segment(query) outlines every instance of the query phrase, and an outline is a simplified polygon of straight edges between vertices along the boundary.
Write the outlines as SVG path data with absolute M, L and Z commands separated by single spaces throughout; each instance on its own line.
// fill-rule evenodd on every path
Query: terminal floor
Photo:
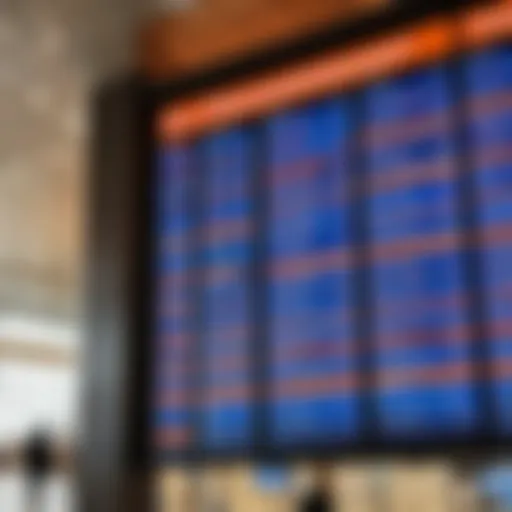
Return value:
M 74 512 L 72 483 L 70 478 L 65 476 L 55 476 L 50 479 L 42 494 L 42 498 L 38 504 L 30 510 L 27 503 L 26 489 L 27 488 L 21 474 L 0 472 L 0 512 Z

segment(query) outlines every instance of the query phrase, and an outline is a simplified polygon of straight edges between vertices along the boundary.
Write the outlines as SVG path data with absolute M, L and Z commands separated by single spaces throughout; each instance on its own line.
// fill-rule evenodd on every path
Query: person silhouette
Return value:
M 23 458 L 23 464 L 27 489 L 27 507 L 26 512 L 33 512 L 44 510 L 44 491 L 47 480 L 53 468 L 52 442 L 48 433 L 44 429 L 39 429 L 31 434 L 26 443 Z
M 303 499 L 299 507 L 299 512 L 333 512 L 334 508 L 333 499 L 327 480 L 324 474 L 320 474 L 317 478 L 312 488 Z

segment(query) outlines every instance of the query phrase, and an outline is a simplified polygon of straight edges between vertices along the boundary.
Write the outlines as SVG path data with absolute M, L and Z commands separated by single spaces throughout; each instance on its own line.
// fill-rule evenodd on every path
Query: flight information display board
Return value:
M 333 447 L 419 445 L 424 447 L 512 434 L 512 150 L 512 45 L 503 45 L 381 79 L 354 91 L 274 110 L 268 115 L 189 138 L 186 143 L 166 140 L 160 151 L 157 187 L 157 294 L 154 428 L 158 453 L 229 454 L 255 448 L 260 454 Z
M 268 313 L 270 424 L 272 442 L 278 445 L 348 441 L 357 434 L 357 374 L 353 325 L 354 304 L 351 296 L 353 292 L 349 203 L 350 199 L 349 160 L 351 128 L 348 104 L 338 100 L 331 100 L 277 115 L 266 123 L 269 153 L 269 178 L 268 259 L 269 268 Z
M 200 229 L 201 239 L 201 290 L 202 328 L 200 334 L 203 356 L 202 381 L 204 386 L 203 433 L 203 446 L 208 449 L 227 449 L 250 445 L 252 433 L 252 378 L 251 353 L 253 305 L 254 300 L 252 284 L 253 238 L 253 202 L 254 162 L 250 132 L 243 129 L 234 129 L 204 140 L 197 149 L 202 163 L 200 179 L 204 191 L 199 209 L 201 213 Z
M 374 313 L 373 337 L 375 345 L 378 414 L 384 436 L 419 438 L 472 432 L 477 414 L 471 362 L 470 333 L 463 268 L 462 240 L 460 226 L 460 199 L 457 195 L 457 156 L 455 152 L 454 120 L 447 68 L 438 67 L 411 73 L 398 79 L 390 79 L 372 87 L 365 93 L 367 134 L 364 146 L 368 153 L 369 211 L 369 238 L 372 305 Z
M 157 276 L 155 372 L 155 443 L 159 451 L 178 453 L 187 451 L 194 442 L 193 410 L 195 377 L 193 372 L 195 340 L 192 321 L 193 298 L 191 276 L 194 225 L 189 204 L 192 183 L 190 170 L 191 152 L 185 147 L 174 147 L 162 151 L 158 160 L 157 214 L 157 245 L 156 270 Z
M 482 291 L 483 295 L 486 344 L 489 348 L 491 359 L 491 369 L 493 377 L 492 392 L 498 412 L 498 424 L 502 434 L 510 434 L 512 428 L 512 201 L 512 45 L 507 45 L 479 52 L 465 60 L 465 71 L 468 88 L 469 142 L 468 146 L 471 150 L 471 162 L 474 167 L 475 193 L 475 207 L 479 237 L 476 241 L 482 270 Z

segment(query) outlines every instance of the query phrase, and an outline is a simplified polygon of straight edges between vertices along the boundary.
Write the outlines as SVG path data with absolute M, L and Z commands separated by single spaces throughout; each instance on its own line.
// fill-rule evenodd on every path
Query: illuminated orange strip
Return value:
M 252 223 L 247 219 L 243 218 L 239 219 L 216 221 L 211 221 L 211 223 L 203 229 L 202 238 L 211 243 L 218 243 L 233 240 L 238 241 L 250 235 L 253 228 Z
M 365 138 L 365 142 L 369 145 L 371 149 L 375 149 L 398 143 L 405 143 L 428 135 L 446 133 L 450 127 L 450 112 L 446 109 L 440 112 L 410 119 L 399 119 L 395 121 L 378 123 L 370 126 L 366 129 Z
M 299 361 L 306 361 L 325 360 L 328 358 L 338 358 L 341 356 L 348 357 L 353 356 L 359 352 L 355 340 L 345 340 L 341 343 L 339 342 L 335 345 L 331 343 L 327 344 L 323 344 L 320 342 L 314 342 L 310 341 L 296 344 L 288 343 L 282 346 L 279 346 L 275 352 L 275 363 L 291 363 Z
M 377 244 L 371 249 L 372 255 L 372 261 L 381 262 L 384 260 L 390 260 L 394 262 L 398 259 L 410 259 L 421 255 L 439 253 L 458 250 L 462 246 L 463 238 L 459 233 L 452 232 L 446 233 L 437 233 L 433 235 L 418 236 L 405 238 Z
M 189 430 L 183 427 L 171 427 L 164 429 L 160 430 L 155 433 L 155 441 L 157 446 L 161 448 L 177 448 L 187 446 L 191 440 L 191 436 Z
M 411 259 L 420 255 L 439 253 L 460 250 L 461 248 L 480 247 L 487 249 L 491 249 L 497 246 L 506 245 L 512 243 L 512 226 L 505 222 L 504 224 L 486 227 L 483 231 L 466 242 L 464 238 L 461 234 L 453 232 L 441 233 L 430 235 L 411 237 L 376 244 L 372 249 L 372 254 L 370 261 L 378 263 L 386 260 L 394 262 L 398 259 Z
M 508 360 L 502 360 L 498 361 L 493 366 L 493 377 L 496 379 L 512 378 L 512 361 Z
M 512 320 L 505 320 L 495 321 L 491 320 L 487 322 L 490 334 L 492 338 L 497 339 L 502 338 L 501 342 L 504 341 L 503 338 L 509 338 L 512 342 Z
M 353 252 L 349 249 L 343 247 L 338 249 L 332 249 L 319 252 L 306 254 L 305 256 L 291 257 L 284 257 L 276 260 L 271 267 L 271 273 L 275 278 L 284 279 L 296 279 L 303 276 L 333 272 L 345 270 L 351 266 L 353 262 Z
M 171 335 L 167 335 L 160 337 L 159 345 L 175 349 L 180 348 L 187 348 L 190 344 L 193 338 L 189 335 L 183 334 L 173 334 Z
M 474 374 L 474 369 L 469 362 L 461 362 L 459 363 L 452 363 L 445 365 L 438 365 L 419 368 L 404 368 L 400 369 L 396 368 L 387 370 L 379 375 L 379 385 L 385 387 L 392 388 L 397 387 L 401 388 L 408 385 L 414 386 L 421 385 L 435 386 L 437 384 L 441 386 L 451 383 L 464 382 L 471 378 Z
M 479 375 L 482 377 L 486 376 L 485 366 L 481 365 L 472 365 L 468 362 L 446 364 L 444 367 L 439 365 L 421 368 L 393 369 L 382 373 L 379 378 L 379 385 L 389 388 L 397 388 L 402 389 L 404 385 L 417 386 L 435 386 L 436 384 L 442 386 L 451 383 L 463 383 L 469 379 L 473 380 L 475 375 Z M 512 377 L 512 361 L 508 360 L 499 360 L 493 366 L 492 378 L 508 378 Z
M 163 302 L 159 307 L 159 315 L 162 317 L 179 318 L 186 317 L 190 310 L 190 306 L 182 301 L 182 302 L 170 299 Z
M 404 143 L 433 134 L 439 135 L 450 130 L 453 116 L 449 109 L 443 109 L 443 111 L 423 116 L 375 124 L 367 128 L 365 132 L 365 142 L 372 149 L 383 147 L 398 143 Z M 494 92 L 485 96 L 479 96 L 468 100 L 469 111 L 477 120 L 485 116 L 498 115 L 512 108 L 512 94 L 507 90 L 499 92 Z
M 272 188 L 284 187 L 289 186 L 290 182 L 296 183 L 300 181 L 309 179 L 317 173 L 321 173 L 329 163 L 329 159 L 333 155 L 325 154 L 324 155 L 298 159 L 283 165 L 276 166 L 270 177 L 272 184 Z
M 183 139 L 220 125 L 224 125 L 273 110 L 280 107 L 359 84 L 386 73 L 444 57 L 450 47 L 451 34 L 447 22 L 442 19 L 437 19 L 398 34 L 374 41 L 370 41 L 359 47 L 340 50 L 296 66 L 282 69 L 278 72 L 220 89 L 173 105 L 165 109 L 158 121 L 158 131 L 163 139 Z
M 225 372 L 245 370 L 249 367 L 249 359 L 247 355 L 232 354 L 234 355 L 218 356 L 213 356 L 211 361 L 208 362 L 208 367 L 209 371 L 217 373 L 220 372 Z
M 380 372 L 378 379 L 380 386 L 387 388 L 401 388 L 406 385 L 413 386 L 441 386 L 451 383 L 461 383 L 471 379 L 476 375 L 485 376 L 485 367 L 480 365 L 473 365 L 468 361 L 413 368 L 390 368 Z M 292 379 L 276 383 L 273 390 L 277 398 L 305 398 L 309 396 L 327 395 L 340 393 L 351 392 L 358 388 L 363 389 L 369 385 L 363 378 L 347 373 L 343 375 Z M 258 396 L 257 390 L 253 390 L 254 395 L 246 386 L 225 388 L 213 388 L 207 391 L 206 395 L 202 400 L 195 399 L 190 405 L 200 402 L 209 405 L 244 402 L 252 396 Z M 512 362 L 502 360 L 497 362 L 493 365 L 495 377 L 512 377 Z M 169 436 L 165 441 L 187 441 L 179 436 L 186 433 L 181 430 L 177 432 L 167 431 L 161 432 Z M 175 404 L 164 404 L 170 406 Z
M 463 42 L 467 48 L 477 47 L 489 44 L 510 36 L 512 33 L 512 2 L 508 1 L 503 1 L 498 5 L 494 5 L 472 9 L 467 13 L 461 17 L 460 24 L 462 31 Z
M 469 99 L 468 101 L 469 111 L 475 119 L 479 119 L 484 116 L 493 115 L 498 115 L 502 114 L 508 110 L 512 109 L 512 93 L 508 90 L 502 90 L 504 91 L 493 92 L 484 96 L 477 96 Z
M 394 262 L 398 259 L 411 259 L 421 255 L 456 251 L 468 246 L 472 247 L 481 245 L 490 246 L 503 243 L 512 242 L 512 226 L 505 224 L 486 228 L 481 235 L 468 244 L 462 235 L 453 231 L 420 236 L 412 236 L 395 240 L 377 243 L 372 247 L 370 261 L 377 263 L 388 261 Z M 271 267 L 271 272 L 274 278 L 281 279 L 296 279 L 302 276 L 317 274 L 324 272 L 341 270 L 349 268 L 353 263 L 362 264 L 363 257 L 355 263 L 352 258 L 353 254 L 351 250 L 343 248 L 323 252 L 316 254 L 293 258 L 284 258 L 275 262 Z
M 157 119 L 157 133 L 161 140 L 181 140 L 191 138 L 209 130 L 266 114 L 280 108 L 332 93 L 337 93 L 373 80 L 442 59 L 451 55 L 461 48 L 474 48 L 512 35 L 512 4 L 505 2 L 489 7 L 475 9 L 458 16 L 434 18 L 395 34 L 368 41 L 352 48 L 333 51 L 317 58 L 229 86 L 219 88 L 165 107 Z
M 205 397 L 201 401 L 210 405 L 219 404 L 237 403 L 247 401 L 251 398 L 252 392 L 248 386 L 242 385 L 237 386 L 221 387 L 211 387 L 205 391 Z
M 392 349 L 419 349 L 438 345 L 433 340 L 438 339 L 442 340 L 442 346 L 453 345 L 462 345 L 468 342 L 470 338 L 470 329 L 468 325 L 462 324 L 441 328 L 437 331 L 430 332 L 426 330 L 420 330 L 379 334 L 377 341 L 379 352 L 387 352 Z
M 187 283 L 188 275 L 184 272 L 173 272 L 173 273 L 165 275 L 162 280 L 164 286 L 172 287 L 177 286 L 185 286 Z
M 512 243 L 512 227 L 508 224 L 504 224 L 502 225 L 488 227 L 481 233 L 479 243 L 483 245 L 487 249 L 493 249 L 495 246 L 503 244 L 507 245 Z
M 421 185 L 426 185 L 432 182 L 439 182 L 452 180 L 454 175 L 454 167 L 452 159 L 446 157 L 434 162 L 429 161 L 425 162 L 409 164 L 393 169 L 384 173 L 376 173 L 372 176 L 370 185 L 372 193 L 376 194 L 380 194 L 400 189 Z
M 276 384 L 273 391 L 278 398 L 304 398 L 310 396 L 326 395 L 351 391 L 361 386 L 362 380 L 351 374 L 347 373 L 342 375 L 312 378 L 307 379 L 303 378 L 297 379 L 290 379 Z
M 238 344 L 242 344 L 250 336 L 251 332 L 247 325 L 236 325 L 234 326 L 215 326 L 210 328 L 210 335 L 215 340 L 211 343 L 216 346 L 227 346 L 234 341 Z
M 508 164 L 512 161 L 512 150 L 508 141 L 498 145 L 487 147 L 477 150 L 474 156 L 474 161 L 480 172 L 484 171 L 486 168 Z
M 236 282 L 240 280 L 244 274 L 244 269 L 230 264 L 226 264 L 222 265 L 219 264 L 211 268 L 209 272 L 204 276 L 204 278 L 206 285 L 211 286 L 218 284 L 223 284 Z M 197 274 L 195 279 L 199 279 L 199 274 Z
M 172 390 L 163 392 L 157 399 L 157 403 L 158 407 L 163 408 L 186 408 L 191 405 L 192 401 L 190 394 L 185 391 Z
M 405 301 L 402 299 L 389 300 L 388 298 L 382 302 L 377 301 L 375 305 L 377 316 L 384 318 L 391 315 L 402 314 L 406 314 L 420 310 L 424 311 L 451 310 L 459 310 L 467 307 L 468 299 L 465 294 L 453 293 L 448 296 L 440 297 L 411 297 Z

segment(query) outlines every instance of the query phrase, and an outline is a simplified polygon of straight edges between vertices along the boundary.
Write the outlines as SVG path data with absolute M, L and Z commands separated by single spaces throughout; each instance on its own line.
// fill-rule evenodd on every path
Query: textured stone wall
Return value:
M 87 115 L 90 89 L 103 78 L 129 67 L 132 54 L 133 31 L 148 3 L 134 0 L 0 0 L 0 315 L 13 311 L 73 318 L 78 309 L 83 253 L 84 187 L 86 177 L 88 129 Z

